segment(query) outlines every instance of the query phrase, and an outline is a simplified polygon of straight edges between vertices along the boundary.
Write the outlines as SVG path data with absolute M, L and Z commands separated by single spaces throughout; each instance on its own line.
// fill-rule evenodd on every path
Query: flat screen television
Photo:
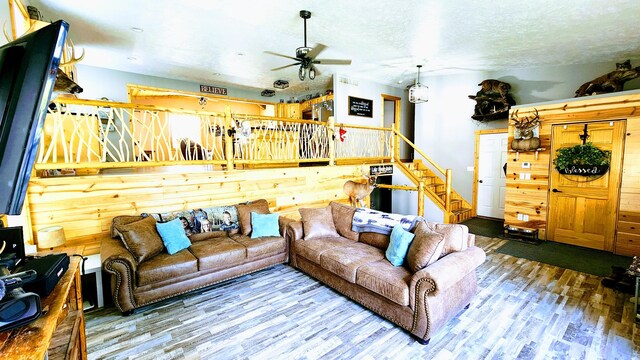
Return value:
M 20 215 L 29 180 L 36 157 L 44 120 L 54 85 L 69 25 L 62 20 L 54 23 L 0 47 L 0 214 Z

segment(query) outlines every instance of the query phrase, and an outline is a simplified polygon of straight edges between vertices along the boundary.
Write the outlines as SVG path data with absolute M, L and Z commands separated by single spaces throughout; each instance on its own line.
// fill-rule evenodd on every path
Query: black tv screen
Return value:
M 36 156 L 48 104 L 52 93 L 65 39 L 68 31 L 68 24 L 62 20 L 54 23 L 0 47 L 0 214 L 18 215 L 21 211 L 31 173 Z

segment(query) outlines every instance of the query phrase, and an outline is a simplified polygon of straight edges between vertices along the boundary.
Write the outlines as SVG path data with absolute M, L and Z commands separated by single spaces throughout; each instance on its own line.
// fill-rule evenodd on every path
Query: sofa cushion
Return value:
M 356 283 L 356 275 L 358 268 L 364 265 L 384 259 L 384 251 L 368 245 L 356 243 L 352 243 L 349 245 L 335 247 L 323 252 L 320 257 L 320 264 L 322 268 L 352 283 Z
M 279 216 L 277 213 L 271 214 L 260 214 L 252 211 L 251 216 L 252 230 L 251 234 L 251 238 L 254 239 L 262 237 L 280 237 Z
M 322 253 L 336 247 L 354 245 L 353 241 L 347 239 L 342 237 L 316 237 L 316 238 L 301 240 L 295 242 L 295 250 L 296 254 L 319 265 Z
M 453 252 L 459 251 L 463 251 L 467 249 L 468 233 L 468 227 L 460 224 L 443 224 L 428 222 L 427 224 L 432 230 L 444 235 L 445 239 L 444 247 L 440 256 L 441 257 Z
M 227 237 L 227 232 L 225 231 L 210 231 L 212 232 L 196 233 L 189 236 L 188 237 L 189 239 L 192 243 L 195 242 L 201 241 L 208 240 L 221 237 Z
M 274 237 L 269 237 L 251 238 L 247 236 L 238 234 L 239 235 L 231 235 L 231 238 L 238 243 L 246 247 L 247 258 L 260 258 L 272 255 L 280 254 L 286 252 L 286 242 L 284 238 L 280 236 Z
M 333 201 L 330 203 L 334 224 L 339 235 L 346 238 L 354 241 L 358 241 L 359 233 L 351 230 L 352 228 L 352 223 L 356 208 Z
M 198 271 L 227 268 L 244 262 L 246 258 L 246 247 L 229 238 L 216 238 L 204 241 L 193 243 L 189 250 L 198 259 Z
M 425 222 L 420 221 L 414 230 L 415 234 L 415 237 L 408 250 L 406 260 L 409 267 L 413 272 L 417 272 L 430 265 L 436 261 L 440 256 L 445 244 L 445 239 L 444 235 L 430 229 Z
M 356 276 L 356 284 L 357 284 L 400 305 L 405 306 L 409 306 L 409 289 L 408 285 L 412 278 L 412 274 L 409 270 L 402 266 L 396 267 L 385 260 L 378 261 L 366 264 L 358 268 Z
M 142 262 L 157 255 L 163 250 L 164 246 L 161 238 L 156 229 L 156 220 L 149 216 L 137 221 L 122 225 L 115 225 L 116 230 L 120 232 L 122 240 L 125 246 L 131 253 L 138 263 Z
M 364 232 L 359 234 L 359 238 L 358 241 L 365 244 L 370 245 L 383 250 L 386 250 L 389 244 L 390 240 L 389 235 L 382 234 L 369 232 Z
M 117 216 L 112 219 L 111 233 L 111 237 L 115 239 L 120 237 L 121 233 L 116 229 L 116 226 L 129 224 L 130 223 L 138 221 L 144 218 L 144 216 L 131 216 L 126 215 L 122 216 Z
M 403 229 L 402 224 L 396 224 L 393 229 L 390 236 L 390 243 L 385 253 L 386 258 L 389 262 L 395 266 L 402 266 L 405 260 L 410 244 L 412 243 L 415 236 L 414 234 Z
M 337 232 L 333 220 L 332 212 L 330 206 L 320 208 L 304 208 L 298 209 L 302 219 L 305 239 L 309 239 L 317 237 L 336 237 L 340 236 Z
M 165 223 L 156 223 L 156 228 L 161 237 L 163 243 L 166 248 L 168 253 L 172 255 L 180 251 L 188 248 L 191 244 L 189 238 L 185 234 L 182 223 L 178 218 Z
M 242 235 L 250 235 L 252 230 L 251 221 L 251 211 L 260 214 L 270 214 L 268 202 L 264 199 L 254 201 L 243 204 L 236 205 L 238 215 L 238 219 L 240 224 L 240 231 Z
M 138 267 L 137 274 L 138 286 L 143 286 L 174 278 L 188 274 L 198 272 L 197 259 L 186 249 L 172 255 L 164 252 L 142 263 Z

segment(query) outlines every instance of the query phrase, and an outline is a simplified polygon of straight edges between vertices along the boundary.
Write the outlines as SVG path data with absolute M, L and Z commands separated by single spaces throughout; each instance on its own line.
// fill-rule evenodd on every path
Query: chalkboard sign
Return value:
M 354 97 L 348 97 L 349 103 L 349 115 L 354 116 L 370 117 L 371 119 L 373 116 L 373 100 L 366 99 Z

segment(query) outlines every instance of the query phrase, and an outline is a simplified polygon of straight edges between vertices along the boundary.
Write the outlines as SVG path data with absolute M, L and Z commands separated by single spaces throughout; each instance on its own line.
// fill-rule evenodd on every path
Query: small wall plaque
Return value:
M 373 100 L 354 97 L 348 96 L 349 110 L 349 115 L 354 116 L 370 117 L 371 119 L 373 116 Z
M 377 165 L 373 166 L 370 166 L 370 174 L 371 176 L 376 175 L 378 176 L 383 175 L 392 175 L 393 173 L 393 165 Z
M 227 88 L 218 87 L 209 85 L 200 85 L 200 92 L 213 94 L 220 95 L 228 95 L 227 90 Z

